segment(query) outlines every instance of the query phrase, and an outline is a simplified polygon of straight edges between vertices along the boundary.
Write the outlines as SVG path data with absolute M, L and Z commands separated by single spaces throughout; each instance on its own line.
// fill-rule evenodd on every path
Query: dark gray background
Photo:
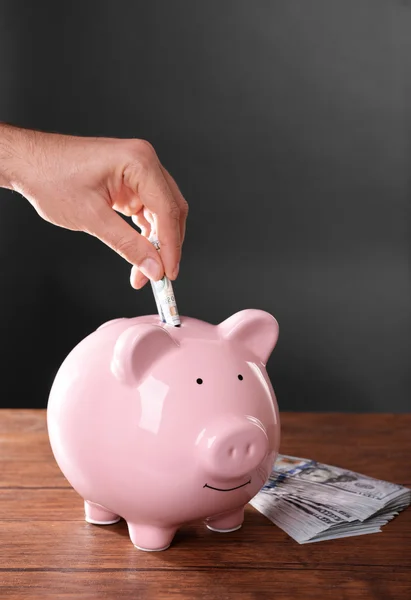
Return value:
M 0 4 L 0 119 L 29 127 L 75 134 L 146 138 L 153 143 L 161 160 L 177 180 L 191 207 L 181 272 L 175 287 L 180 313 L 217 323 L 237 311 L 251 306 L 274 313 L 280 324 L 280 340 L 268 367 L 282 410 L 410 411 L 410 300 L 408 215 L 410 164 L 409 94 L 411 10 L 409 2 L 366 0 L 311 0 L 73 2 L 2 0 Z M 129 285 L 129 265 L 98 241 L 86 235 L 62 230 L 41 220 L 26 200 L 11 192 L 0 189 L 0 299 L 1 407 L 44 407 L 56 369 L 74 345 L 101 323 L 112 318 L 156 312 L 150 287 L 136 293 Z

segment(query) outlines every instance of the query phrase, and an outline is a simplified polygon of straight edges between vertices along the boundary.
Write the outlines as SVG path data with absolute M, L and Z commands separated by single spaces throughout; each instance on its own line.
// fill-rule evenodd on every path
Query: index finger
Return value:
M 188 213 L 188 203 L 184 198 L 176 182 L 164 166 L 161 165 L 161 169 L 166 180 L 177 204 L 180 210 L 180 227 L 181 245 L 183 245 L 184 240 L 185 236 L 186 224 Z
M 149 209 L 155 217 L 157 228 L 158 239 L 160 244 L 161 257 L 167 277 L 175 279 L 181 257 L 180 209 L 161 169 L 157 156 L 153 150 L 151 156 L 149 151 L 134 163 L 128 165 L 124 171 L 124 183 L 138 195 L 143 205 Z

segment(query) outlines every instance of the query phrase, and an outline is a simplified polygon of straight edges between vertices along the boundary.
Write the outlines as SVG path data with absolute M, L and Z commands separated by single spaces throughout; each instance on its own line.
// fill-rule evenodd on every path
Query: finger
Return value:
M 157 231 L 161 249 L 161 256 L 167 276 L 172 280 L 177 271 L 181 255 L 181 243 L 179 222 L 180 210 L 161 170 L 156 153 L 152 151 L 145 151 L 145 156 L 140 155 L 138 164 L 132 162 L 124 171 L 124 183 L 137 194 L 144 206 L 148 208 L 156 218 L 157 226 Z
M 148 240 L 142 236 L 111 208 L 107 205 L 104 209 L 99 211 L 98 215 L 94 215 L 92 228 L 87 231 L 97 237 L 130 263 L 135 266 L 147 277 L 152 280 L 156 281 L 162 278 L 164 274 L 164 267 L 158 252 Z
M 145 218 L 149 223 L 151 227 L 151 232 L 152 234 L 156 234 L 155 227 L 154 217 L 151 211 L 145 207 L 143 209 L 143 214 Z
M 185 236 L 186 227 L 186 223 L 189 209 L 187 201 L 184 198 L 177 184 L 174 179 L 165 168 L 161 166 L 162 171 L 171 191 L 176 202 L 179 207 L 180 211 L 180 217 L 179 222 L 180 228 L 181 244 L 183 244 Z
M 131 270 L 130 279 L 131 286 L 136 289 L 141 289 L 150 280 L 135 266 L 133 266 Z
M 144 237 L 149 238 L 151 230 L 151 226 L 149 222 L 145 217 L 143 213 L 143 209 L 140 212 L 135 215 L 132 216 L 132 221 L 140 228 L 141 232 L 141 233 Z
M 150 238 L 151 230 L 151 225 L 144 215 L 144 209 L 141 209 L 137 214 L 132 216 L 132 221 L 139 227 L 141 231 L 141 235 L 148 239 Z M 130 280 L 132 287 L 136 289 L 141 289 L 149 281 L 145 275 L 140 271 L 139 271 L 138 267 L 133 266 L 131 271 Z
M 112 207 L 117 211 L 129 217 L 133 215 L 138 213 L 142 208 L 142 204 L 139 198 L 135 195 L 131 189 L 124 186 L 121 190 L 121 194 L 116 195 L 116 200 Z

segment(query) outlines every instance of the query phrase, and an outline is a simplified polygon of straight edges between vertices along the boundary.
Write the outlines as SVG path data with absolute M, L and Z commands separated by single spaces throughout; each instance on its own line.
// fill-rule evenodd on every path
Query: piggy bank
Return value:
M 280 429 L 277 402 L 265 366 L 278 338 L 278 322 L 265 311 L 243 310 L 217 325 L 186 317 L 181 319 L 181 327 L 175 327 L 160 323 L 158 316 L 117 319 L 104 324 L 78 344 L 63 362 L 52 385 L 47 412 L 49 438 L 56 461 L 67 480 L 83 499 L 86 522 L 99 525 L 110 525 L 122 518 L 126 521 L 132 543 L 140 550 L 159 551 L 169 547 L 178 528 L 185 523 L 201 519 L 212 531 L 229 532 L 241 527 L 244 517 L 244 507 L 266 482 L 279 449 Z

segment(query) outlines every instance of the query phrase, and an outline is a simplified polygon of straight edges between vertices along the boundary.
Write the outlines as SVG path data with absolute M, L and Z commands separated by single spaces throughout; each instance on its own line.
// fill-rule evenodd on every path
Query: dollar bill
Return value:
M 158 312 L 162 322 L 166 323 L 173 326 L 179 327 L 181 324 L 174 293 L 171 282 L 166 275 L 160 280 L 155 282 L 151 281 L 151 284 Z M 150 237 L 149 240 L 159 252 L 160 248 L 158 239 L 155 237 Z
M 400 485 L 372 478 L 362 474 L 308 459 L 284 455 L 279 455 L 268 480 L 265 485 L 249 503 L 301 544 L 350 536 L 379 532 L 381 528 L 411 503 L 411 490 Z

